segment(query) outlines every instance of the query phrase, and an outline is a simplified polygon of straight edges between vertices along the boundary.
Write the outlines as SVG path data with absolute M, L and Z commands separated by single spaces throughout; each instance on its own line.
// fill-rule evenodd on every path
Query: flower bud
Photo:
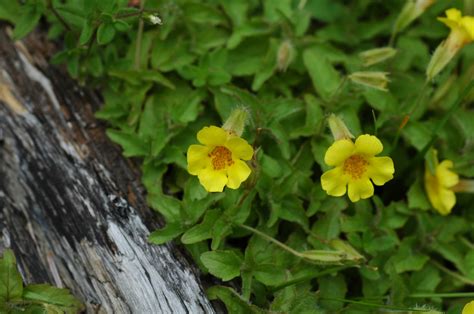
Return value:
M 144 16 L 145 20 L 151 24 L 156 25 L 162 25 L 162 21 L 160 17 L 156 14 L 145 14 Z
M 362 255 L 356 250 L 348 243 L 345 241 L 338 239 L 333 239 L 329 243 L 332 248 L 339 251 L 343 252 L 347 254 L 347 260 L 352 260 L 350 261 L 358 262 L 366 259 L 363 255 Z
M 372 88 L 384 91 L 388 91 L 387 86 L 389 81 L 387 72 L 374 72 L 365 71 L 361 72 L 357 72 L 351 73 L 348 77 L 352 82 Z
M 277 56 L 277 67 L 279 71 L 284 72 L 286 71 L 289 65 L 292 61 L 294 57 L 294 48 L 290 41 L 288 40 L 284 40 L 280 45 L 278 49 Z
M 434 0 L 408 0 L 403 8 L 396 21 L 393 32 L 396 34 L 404 29 L 409 25 L 422 14 L 434 3 Z
M 333 114 L 331 114 L 328 119 L 328 123 L 332 134 L 335 141 L 337 141 L 343 139 L 350 139 L 354 138 L 354 136 L 349 130 L 341 118 Z
M 241 107 L 233 110 L 230 115 L 228 119 L 227 119 L 222 127 L 222 128 L 231 133 L 237 136 L 241 136 L 247 122 L 248 116 L 248 111 L 245 107 Z
M 377 48 L 365 51 L 360 53 L 359 56 L 362 60 L 363 62 L 363 66 L 366 67 L 382 62 L 388 59 L 393 57 L 396 54 L 397 50 L 391 47 L 383 47 L 381 48 Z

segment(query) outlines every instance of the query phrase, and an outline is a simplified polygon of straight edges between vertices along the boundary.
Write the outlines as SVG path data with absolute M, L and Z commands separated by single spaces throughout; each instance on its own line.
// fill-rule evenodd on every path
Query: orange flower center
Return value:
M 368 164 L 368 162 L 365 158 L 360 155 L 353 155 L 346 159 L 344 163 L 343 168 L 344 173 L 348 174 L 354 179 L 360 179 L 365 172 Z
M 208 155 L 211 159 L 212 167 L 213 165 L 214 170 L 221 170 L 227 167 L 232 165 L 234 162 L 232 159 L 232 152 L 228 149 L 226 147 L 220 146 L 216 146 Z

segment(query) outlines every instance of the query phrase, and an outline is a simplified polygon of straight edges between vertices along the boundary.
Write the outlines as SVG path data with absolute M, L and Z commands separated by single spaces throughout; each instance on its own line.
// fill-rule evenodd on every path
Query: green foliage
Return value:
M 19 39 L 32 30 L 43 15 L 48 24 L 50 37 L 63 39 L 64 47 L 51 61 L 65 64 L 71 75 L 89 86 L 100 90 L 105 104 L 95 115 L 109 124 L 108 136 L 122 147 L 125 156 L 140 158 L 149 205 L 164 217 L 166 225 L 149 236 L 150 243 L 161 244 L 174 239 L 186 247 L 203 272 L 232 283 L 228 286 L 213 286 L 208 291 L 209 298 L 222 300 L 230 313 L 264 313 L 268 311 L 295 313 L 363 313 L 372 310 L 409 310 L 422 303 L 454 313 L 466 299 L 457 300 L 438 296 L 467 290 L 474 281 L 474 240 L 472 196 L 457 194 L 457 204 L 450 216 L 443 217 L 433 210 L 424 188 L 424 154 L 431 143 L 438 150 L 440 159 L 452 159 L 458 174 L 473 177 L 472 112 L 473 91 L 457 103 L 473 76 L 473 45 L 468 45 L 433 82 L 426 82 L 425 72 L 431 53 L 450 31 L 435 19 L 451 6 L 462 8 L 462 1 L 438 1 L 392 40 L 395 56 L 366 68 L 358 54 L 364 51 L 388 46 L 396 19 L 406 1 L 254 0 L 147 0 L 143 9 L 129 6 L 126 0 L 75 0 L 55 1 L 27 0 L 0 4 L 0 18 L 15 23 L 14 36 Z M 346 197 L 336 198 L 329 196 L 321 189 L 320 175 L 329 168 L 324 162 L 324 154 L 333 141 L 326 127 L 325 117 L 331 113 L 339 114 L 354 135 L 376 134 L 384 144 L 384 155 L 391 155 L 395 165 L 395 178 L 382 187 L 376 187 L 374 198 L 353 204 Z M 186 149 L 197 142 L 196 133 L 204 126 L 222 124 L 234 108 L 242 105 L 249 109 L 250 119 L 243 136 L 257 149 L 251 162 L 252 176 L 237 190 L 226 189 L 224 193 L 207 193 L 196 178 L 187 174 Z M 356 85 L 346 78 L 355 71 L 389 72 L 390 81 L 387 92 Z M 152 25 L 148 17 L 155 14 L 161 18 L 162 25 Z M 10 287 L 12 297 L 22 295 L 18 285 Z
M 46 284 L 34 284 L 23 286 L 22 278 L 17 269 L 16 260 L 11 250 L 8 249 L 4 251 L 3 256 L 0 260 L 0 313 L 61 313 L 72 314 L 79 313 L 83 308 L 82 304 L 66 289 L 57 288 Z

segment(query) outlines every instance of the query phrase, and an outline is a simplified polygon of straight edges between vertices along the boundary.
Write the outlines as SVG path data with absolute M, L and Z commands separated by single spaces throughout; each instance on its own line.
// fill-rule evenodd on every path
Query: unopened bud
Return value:
M 427 80 L 429 81 L 433 79 L 455 56 L 461 48 L 465 45 L 463 37 L 459 36 L 459 32 L 452 31 L 446 40 L 441 43 L 436 49 L 431 58 L 426 71 Z
M 328 119 L 328 123 L 332 134 L 335 141 L 343 139 L 350 139 L 354 138 L 354 136 L 349 130 L 341 118 L 340 118 L 334 114 L 331 114 Z
M 428 7 L 432 5 L 436 0 L 408 0 L 403 8 L 396 21 L 393 32 L 397 33 L 403 30 L 428 9 Z
M 344 252 L 340 251 L 336 251 L 314 250 L 309 250 L 300 253 L 300 257 L 301 257 L 310 261 L 323 264 L 342 264 L 343 261 L 346 260 L 346 255 Z
M 366 258 L 362 255 L 356 250 L 348 243 L 345 241 L 338 239 L 332 239 L 329 244 L 333 249 L 344 252 L 347 256 L 347 260 L 350 260 L 356 262 L 362 261 Z
M 389 81 L 387 72 L 373 72 L 366 71 L 362 72 L 357 72 L 351 73 L 348 77 L 352 82 L 372 88 L 384 91 L 388 91 L 387 86 Z
M 238 136 L 241 136 L 247 122 L 248 116 L 248 111 L 245 107 L 241 107 L 233 110 L 230 115 L 228 119 L 227 119 L 222 127 L 222 128 L 231 133 Z
M 290 41 L 288 40 L 284 40 L 280 45 L 278 49 L 277 56 L 277 67 L 279 71 L 284 72 L 286 71 L 289 65 L 293 60 L 294 56 L 294 48 Z
M 366 67 L 382 62 L 388 59 L 393 57 L 396 54 L 397 50 L 391 47 L 384 47 L 382 48 L 377 48 L 365 51 L 360 53 L 359 56 L 361 58 L 363 62 L 363 66 Z
M 145 14 L 144 18 L 145 18 L 146 22 L 147 20 L 150 24 L 157 25 L 162 25 L 162 21 L 160 17 L 156 14 Z

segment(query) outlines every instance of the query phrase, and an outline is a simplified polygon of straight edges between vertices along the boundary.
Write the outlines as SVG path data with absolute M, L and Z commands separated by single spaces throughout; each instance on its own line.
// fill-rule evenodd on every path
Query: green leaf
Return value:
M 34 301 L 38 301 L 44 304 L 45 308 L 53 309 L 58 313 L 75 314 L 79 312 L 84 309 L 83 305 L 72 295 L 70 294 L 69 290 L 55 287 L 44 284 L 39 284 L 35 285 L 28 285 L 25 289 L 23 294 L 24 300 Z
M 182 223 L 178 222 L 174 222 L 172 223 L 168 223 L 164 228 L 157 230 L 156 230 L 149 235 L 148 240 L 151 243 L 159 245 L 167 242 L 175 238 L 180 235 L 183 231 Z
M 407 194 L 408 200 L 408 204 L 409 208 L 416 208 L 424 210 L 430 209 L 431 205 L 425 193 L 425 190 L 422 181 L 423 180 L 417 179 L 412 185 L 409 190 Z
M 202 222 L 196 225 L 187 231 L 182 235 L 181 240 L 184 244 L 190 244 L 202 241 L 208 239 L 212 238 L 212 232 L 214 225 L 217 220 L 222 214 L 221 210 L 217 210 L 208 210 L 205 215 Z
M 0 2 L 0 20 L 6 20 L 12 23 L 14 23 L 18 18 L 19 13 L 20 15 L 20 6 L 18 2 L 16 1 L 4 1 Z
M 45 9 L 42 1 L 36 1 L 36 2 L 23 5 L 20 9 L 20 14 L 19 18 L 15 22 L 15 28 L 13 32 L 13 38 L 16 40 L 20 39 L 24 37 L 28 34 L 35 28 L 39 21 Z
M 323 99 L 327 101 L 331 98 L 339 87 L 341 83 L 340 75 L 332 65 L 326 55 L 320 49 L 314 48 L 304 50 L 303 57 L 304 64 L 311 78 L 314 88 Z
M 21 299 L 23 292 L 23 282 L 21 276 L 16 267 L 16 260 L 12 250 L 6 249 L 4 252 L 3 256 L 0 260 L 0 303 L 4 303 Z
M 113 39 L 115 37 L 116 31 L 114 24 L 110 23 L 101 23 L 99 27 L 97 33 L 97 41 L 99 45 L 104 45 L 110 43 Z
M 146 142 L 143 141 L 137 134 L 120 131 L 111 129 L 107 129 L 106 133 L 116 143 L 120 144 L 123 150 L 123 154 L 127 157 L 138 156 L 144 156 L 148 155 L 149 151 L 149 147 Z
M 93 24 L 91 20 L 86 20 L 83 27 L 80 35 L 79 42 L 80 45 L 84 45 L 87 44 L 93 35 L 94 33 L 94 28 Z
M 257 91 L 261 88 L 264 83 L 273 75 L 277 67 L 277 61 L 278 41 L 272 38 L 270 41 L 269 47 L 266 55 L 262 61 L 258 70 L 257 71 L 252 84 L 252 90 Z
M 318 279 L 321 302 L 321 305 L 325 308 L 334 311 L 340 310 L 343 306 L 343 303 L 339 301 L 324 300 L 324 298 L 335 298 L 344 299 L 347 291 L 347 287 L 346 282 L 344 278 L 341 274 L 334 276 L 325 276 Z
M 220 251 L 212 251 L 203 253 L 200 258 L 202 262 L 209 271 L 210 273 L 224 281 L 230 280 L 240 275 L 243 259 L 233 251 L 225 250 Z
M 266 312 L 251 304 L 246 301 L 238 294 L 232 288 L 223 286 L 213 286 L 207 290 L 207 294 L 210 300 L 214 300 L 219 299 L 225 304 L 228 312 L 234 314 L 262 314 L 266 313 Z

